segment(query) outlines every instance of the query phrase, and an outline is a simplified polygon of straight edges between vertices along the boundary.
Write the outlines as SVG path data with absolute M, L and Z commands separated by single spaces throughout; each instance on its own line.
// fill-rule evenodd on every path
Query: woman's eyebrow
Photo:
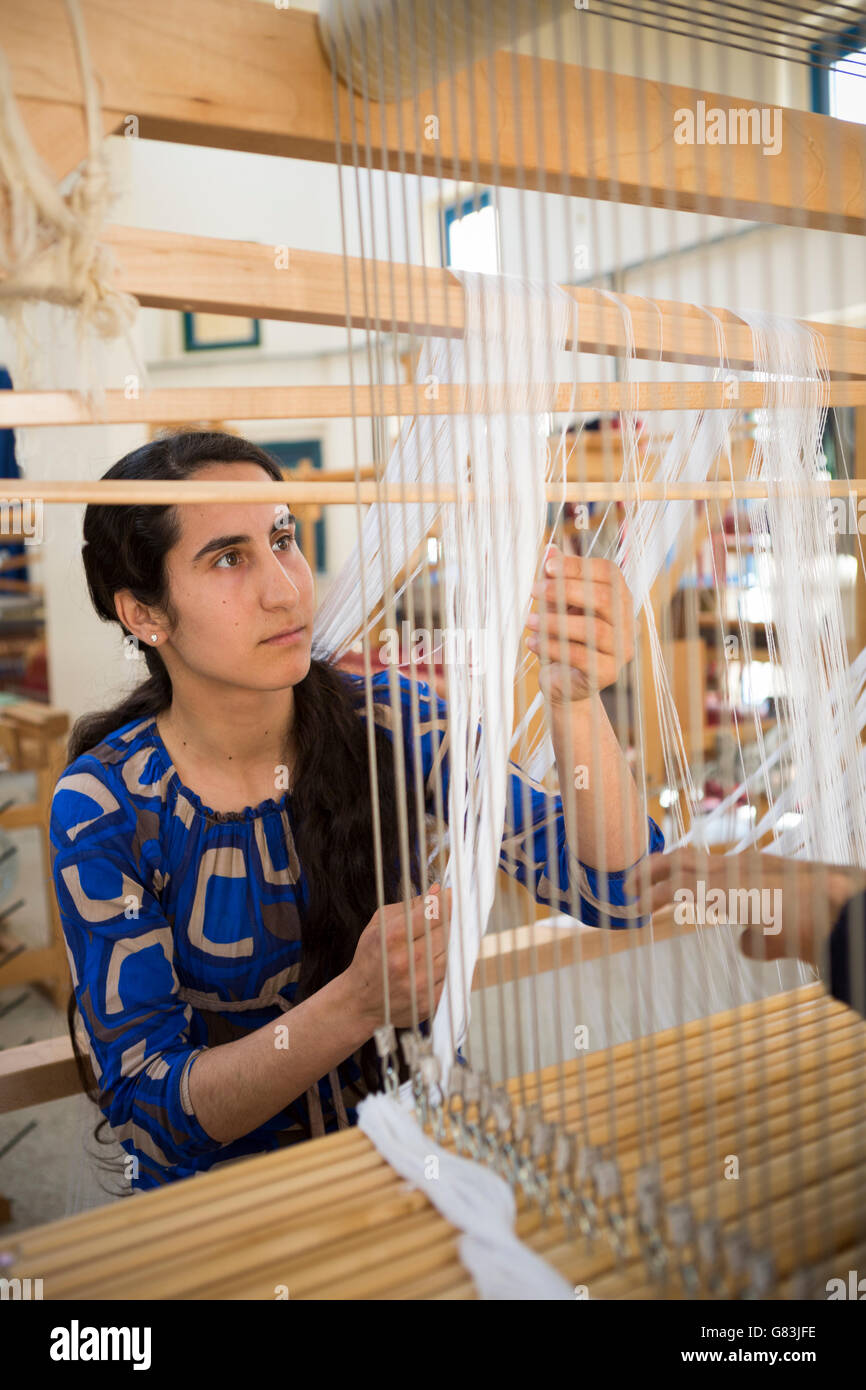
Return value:
M 227 535 L 214 538 L 206 543 L 196 554 L 193 558 L 193 563 L 208 554 L 226 547 L 240 545 L 249 542 L 251 538 L 247 535 Z
M 249 543 L 252 538 L 248 535 L 228 535 L 220 537 L 216 537 L 207 542 L 193 557 L 193 564 L 206 555 L 225 548 Z M 294 514 L 287 508 L 274 520 L 270 534 L 282 529 L 286 526 L 295 523 L 296 519 Z

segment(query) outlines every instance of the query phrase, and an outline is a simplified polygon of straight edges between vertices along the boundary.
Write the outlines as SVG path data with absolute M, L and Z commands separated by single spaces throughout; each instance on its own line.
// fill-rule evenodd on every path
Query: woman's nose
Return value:
M 300 591 L 299 587 L 278 555 L 271 549 L 270 556 L 272 563 L 265 565 L 264 591 L 266 597 L 273 600 L 285 602 L 288 595 L 293 602 L 299 597 Z

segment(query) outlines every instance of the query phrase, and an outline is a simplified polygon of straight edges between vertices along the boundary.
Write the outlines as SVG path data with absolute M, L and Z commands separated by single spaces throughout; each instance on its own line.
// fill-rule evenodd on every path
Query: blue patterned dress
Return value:
M 51 812 L 52 869 L 78 1009 L 103 1114 L 129 1156 L 133 1189 L 149 1188 L 306 1137 L 318 1111 L 319 1130 L 356 1122 L 357 1092 L 341 1090 L 361 1077 L 356 1055 L 249 1135 L 224 1146 L 201 1127 L 190 1102 L 189 1069 L 200 1052 L 271 1023 L 292 1005 L 300 970 L 301 928 L 297 902 L 306 902 L 303 872 L 295 851 L 291 792 L 239 812 L 215 813 L 182 784 L 151 716 L 126 724 L 68 766 L 55 786 Z M 581 920 L 596 926 L 607 905 L 609 926 L 643 925 L 633 907 L 626 907 L 621 872 L 609 874 L 606 901 L 594 870 L 576 863 L 567 846 L 561 802 L 512 763 L 500 864 L 541 902 L 570 913 L 569 863 L 579 896 Z M 414 726 L 408 677 L 399 674 L 402 726 L 408 768 L 413 768 L 413 739 L 421 749 L 428 814 L 433 811 L 438 778 L 447 816 L 448 766 L 446 704 L 417 681 L 419 724 Z M 375 719 L 393 736 L 388 671 L 372 678 Z M 650 819 L 650 852 L 664 848 L 661 832 Z M 551 883 L 548 836 L 557 854 L 556 884 Z M 363 684 L 363 678 L 343 673 L 346 680 Z M 366 721 L 362 694 L 358 713 Z M 524 796 L 530 821 L 524 826 Z

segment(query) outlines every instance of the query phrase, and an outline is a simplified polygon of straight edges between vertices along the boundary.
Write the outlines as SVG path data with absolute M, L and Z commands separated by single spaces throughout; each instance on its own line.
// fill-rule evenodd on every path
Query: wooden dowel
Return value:
M 711 1091 L 717 1102 L 732 1094 L 754 1062 L 766 1056 L 768 1076 L 776 1064 L 772 1059 L 773 1049 L 783 1049 L 784 1042 L 790 1035 L 791 1020 L 783 1019 L 775 1037 L 768 1033 L 752 1033 L 720 1040 L 712 1033 L 713 1056 L 709 1063 L 691 1047 L 680 1049 L 671 1041 L 664 1052 L 656 1047 L 641 1058 L 642 1073 L 638 1074 L 634 1058 L 624 1059 L 608 1071 L 600 1068 L 585 1078 L 585 1095 L 578 1096 L 576 1063 L 570 1063 L 568 1076 L 565 1082 L 566 1102 L 564 1121 L 567 1125 L 582 1118 L 590 1126 L 606 1130 L 613 1110 L 626 1133 L 632 1104 L 641 1092 L 641 1086 L 652 1086 L 660 1105 L 669 1094 L 676 1100 L 679 1088 L 700 1110 L 706 1091 Z M 562 1116 L 561 1091 L 552 1084 L 541 1089 L 530 1087 L 528 1078 L 523 1078 L 525 1104 L 540 1100 L 546 1116 L 552 1120 Z M 821 1049 L 821 1040 L 826 1024 L 822 1022 L 810 1028 L 797 1019 L 797 1027 L 803 1042 Z M 844 1058 L 863 1033 L 855 1028 L 848 1034 L 833 1033 L 834 1045 Z M 614 1106 L 607 1088 L 611 1072 L 616 1080 L 616 1101 Z M 812 1066 L 801 1059 L 802 1075 L 807 1075 Z
M 396 505 L 420 502 L 434 504 L 474 499 L 474 490 L 470 484 L 463 493 L 453 485 L 427 485 L 363 482 L 328 482 L 326 472 L 322 481 L 245 482 L 78 480 L 1 480 L 0 503 L 30 500 L 61 504 L 132 505 L 216 504 L 261 502 L 334 505 L 371 505 L 378 502 Z M 685 500 L 703 501 L 756 500 L 768 497 L 771 486 L 765 482 L 709 482 L 702 484 L 645 482 L 637 490 L 632 482 L 570 482 L 562 487 L 548 483 L 544 491 L 548 501 L 599 502 L 610 501 L 639 502 Z M 866 495 L 866 478 L 847 481 L 817 481 L 794 488 L 787 494 L 794 499 L 810 497 L 849 498 L 855 500 Z

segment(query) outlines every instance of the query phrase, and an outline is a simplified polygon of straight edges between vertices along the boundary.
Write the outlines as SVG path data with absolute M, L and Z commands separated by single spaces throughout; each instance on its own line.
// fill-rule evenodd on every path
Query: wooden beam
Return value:
M 853 649 L 850 653 L 851 660 L 866 648 L 866 575 L 859 545 L 855 543 L 854 554 L 857 565 L 855 589 L 854 638 Z M 860 406 L 854 413 L 854 472 L 857 483 L 866 487 L 866 407 Z
M 78 103 L 67 104 L 39 99 L 24 99 L 19 102 L 21 114 L 35 148 L 59 183 L 82 162 L 89 152 L 88 140 L 82 104 Z M 104 135 L 112 134 L 120 124 L 115 114 L 105 111 L 102 118 Z
M 105 109 L 114 117 L 138 116 L 140 136 L 325 161 L 336 160 L 335 99 L 343 162 L 352 164 L 352 133 L 364 151 L 368 131 L 372 165 L 458 179 L 749 219 L 859 233 L 866 231 L 866 127 L 807 112 L 783 111 L 781 152 L 768 155 L 765 144 L 678 144 L 679 112 L 720 109 L 724 114 L 761 103 L 504 52 L 457 75 L 454 82 L 396 103 L 368 108 L 334 80 L 318 39 L 316 15 L 238 0 L 151 0 L 144 11 L 137 0 L 82 0 L 83 17 Z M 69 28 L 58 0 L 1 0 L 2 31 L 16 96 L 72 104 L 81 99 Z
M 68 1034 L 0 1051 L 0 1114 L 80 1093 L 82 1089 L 75 1063 L 71 1042 Z
M 545 920 L 485 935 L 473 980 L 472 990 L 494 986 L 564 966 L 570 967 L 679 936 L 685 937 L 695 932 L 695 925 L 676 925 L 671 906 L 656 911 L 648 927 L 617 930 L 591 927 L 576 921 L 570 927 L 553 927 Z
M 396 385 L 155 388 L 130 399 L 122 390 L 106 390 L 104 404 L 98 407 L 80 393 L 66 391 L 0 392 L 0 427 L 153 423 L 179 426 L 218 418 L 224 420 L 303 419 L 439 416 L 490 409 L 516 411 L 527 409 L 527 397 L 510 388 L 438 385 L 436 397 L 427 400 L 424 385 Z M 725 381 L 714 382 L 549 384 L 541 409 L 559 413 L 731 409 Z M 866 380 L 833 382 L 820 395 L 825 406 L 866 405 Z M 741 410 L 759 408 L 766 404 L 765 386 L 759 382 L 740 383 L 735 406 Z M 3 497 L 18 495 L 4 490 Z
M 352 328 L 444 336 L 462 335 L 464 324 L 463 287 L 447 269 L 400 264 L 293 249 L 281 250 L 278 267 L 274 246 L 112 225 L 105 228 L 104 239 L 118 258 L 117 287 L 135 296 L 146 307 L 209 312 L 346 327 L 348 315 Z M 620 297 L 630 317 L 638 358 L 718 366 L 723 354 L 731 369 L 754 366 L 752 333 L 731 310 L 629 296 Z M 609 296 L 599 291 L 562 285 L 578 306 L 578 347 L 582 352 L 624 354 L 627 345 L 623 315 Z M 830 324 L 807 323 L 824 341 L 830 375 L 866 376 L 866 330 Z

